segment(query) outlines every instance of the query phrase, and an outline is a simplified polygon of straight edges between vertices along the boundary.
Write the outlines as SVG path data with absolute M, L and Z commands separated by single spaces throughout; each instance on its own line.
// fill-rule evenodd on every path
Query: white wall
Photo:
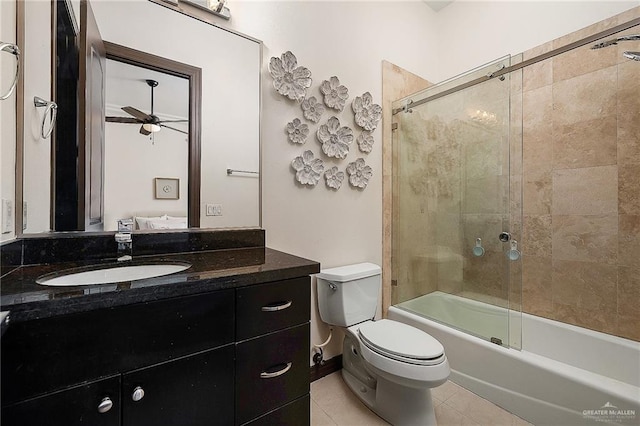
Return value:
M 16 96 L 15 91 L 12 96 L 0 102 L 0 177 L 1 181 L 0 190 L 0 198 L 9 200 L 14 207 L 15 213 L 15 155 L 16 121 Z M 15 12 L 16 4 L 15 0 L 0 1 L 0 42 L 16 43 L 16 29 Z M 3 51 L 0 55 L 0 92 L 5 93 L 10 86 L 15 74 L 16 64 L 15 57 Z M 15 231 L 0 234 L 0 241 L 9 240 L 15 238 Z
M 438 56 L 440 66 L 437 82 L 449 78 L 508 54 L 517 54 L 610 17 L 639 5 L 640 1 L 601 1 L 499 1 L 457 0 L 438 13 L 437 28 L 439 41 Z
M 109 231 L 116 230 L 118 219 L 140 216 L 159 216 L 165 214 L 176 216 L 187 216 L 187 183 L 188 153 L 186 135 L 165 129 L 154 135 L 154 141 L 138 133 L 139 125 L 114 123 L 105 123 L 105 153 L 104 218 L 105 230 Z M 155 177 L 174 178 L 180 179 L 180 199 L 154 199 L 154 181 Z
M 351 126 L 356 137 L 360 131 L 354 123 L 350 102 L 368 90 L 372 95 L 374 102 L 380 104 L 382 100 L 382 60 L 386 59 L 427 78 L 435 75 L 435 13 L 422 2 L 358 2 L 234 1 L 230 4 L 232 15 L 230 26 L 264 41 L 262 126 L 263 196 L 263 222 L 269 247 L 319 261 L 325 268 L 366 261 L 382 264 L 382 155 L 380 126 L 374 133 L 375 141 L 373 152 L 362 155 L 354 141 L 346 160 L 337 161 L 324 156 L 314 135 L 318 126 L 308 122 L 313 133 L 302 147 L 289 143 L 284 132 L 285 125 L 295 117 L 303 118 L 300 106 L 276 93 L 267 66 L 270 58 L 290 50 L 296 55 L 298 62 L 312 72 L 313 84 L 308 94 L 320 99 L 319 84 L 334 75 L 350 90 L 346 109 L 337 115 L 342 125 Z M 374 175 L 364 192 L 352 189 L 347 182 L 336 193 L 326 188 L 323 178 L 315 189 L 301 188 L 295 184 L 291 161 L 308 148 L 328 166 L 336 165 L 343 171 L 348 163 L 361 156 L 373 169 Z M 316 308 L 315 285 L 312 289 L 311 342 L 320 343 L 327 337 L 328 329 L 320 320 Z M 328 359 L 341 352 L 341 333 L 337 334 L 325 354 Z M 321 121 L 325 122 L 331 116 L 326 112 Z
M 23 232 L 28 233 L 48 232 L 51 228 L 50 223 L 51 141 L 51 137 L 44 139 L 41 135 L 41 129 L 45 108 L 35 108 L 33 97 L 37 96 L 48 101 L 52 101 L 51 76 L 51 4 L 43 1 L 25 1 L 25 46 L 23 46 L 25 90 L 24 113 L 24 160 L 23 200 L 28 204 L 27 228 Z M 45 130 L 49 128 L 49 118 L 47 118 L 47 125 Z

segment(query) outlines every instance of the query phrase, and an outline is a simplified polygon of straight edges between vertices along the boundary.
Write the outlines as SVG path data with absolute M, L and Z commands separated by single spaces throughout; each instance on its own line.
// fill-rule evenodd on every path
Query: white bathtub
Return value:
M 503 318 L 510 313 L 505 309 L 440 292 L 435 292 L 390 308 L 388 317 L 424 330 L 442 343 L 451 366 L 451 380 L 536 425 L 564 426 L 608 423 L 626 425 L 640 425 L 640 343 L 522 313 L 522 350 L 506 348 L 428 319 L 413 312 L 426 312 L 419 309 L 438 309 L 453 318 L 467 317 L 471 324 L 489 324 L 497 318 Z M 519 334 L 512 331 L 511 342 L 517 341 Z

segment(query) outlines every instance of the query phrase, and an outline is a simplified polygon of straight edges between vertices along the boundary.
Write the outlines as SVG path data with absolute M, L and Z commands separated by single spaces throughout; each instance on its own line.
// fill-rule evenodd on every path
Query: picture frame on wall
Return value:
M 179 178 L 154 178 L 154 185 L 155 191 L 154 193 L 155 199 L 168 199 L 175 200 L 179 199 Z

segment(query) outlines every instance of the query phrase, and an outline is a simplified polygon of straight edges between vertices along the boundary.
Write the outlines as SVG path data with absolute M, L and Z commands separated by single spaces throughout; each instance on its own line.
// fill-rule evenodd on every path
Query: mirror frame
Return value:
M 187 79 L 189 80 L 189 96 L 188 175 L 188 228 L 200 227 L 201 155 L 201 134 L 202 72 L 200 68 L 151 54 L 106 41 L 104 41 L 107 59 L 109 59 Z

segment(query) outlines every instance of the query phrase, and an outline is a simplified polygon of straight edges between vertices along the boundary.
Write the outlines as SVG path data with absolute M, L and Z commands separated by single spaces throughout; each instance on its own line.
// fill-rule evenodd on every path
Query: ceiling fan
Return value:
M 131 106 L 127 106 L 120 108 L 133 117 L 123 117 L 109 116 L 105 117 L 105 122 L 126 123 L 140 123 L 141 125 L 139 132 L 146 136 L 160 131 L 164 127 L 181 133 L 188 134 L 188 132 L 163 124 L 166 123 L 188 122 L 188 120 L 161 120 L 158 116 L 154 115 L 154 88 L 158 86 L 159 82 L 147 78 L 146 83 L 151 89 L 151 111 L 149 115 Z

